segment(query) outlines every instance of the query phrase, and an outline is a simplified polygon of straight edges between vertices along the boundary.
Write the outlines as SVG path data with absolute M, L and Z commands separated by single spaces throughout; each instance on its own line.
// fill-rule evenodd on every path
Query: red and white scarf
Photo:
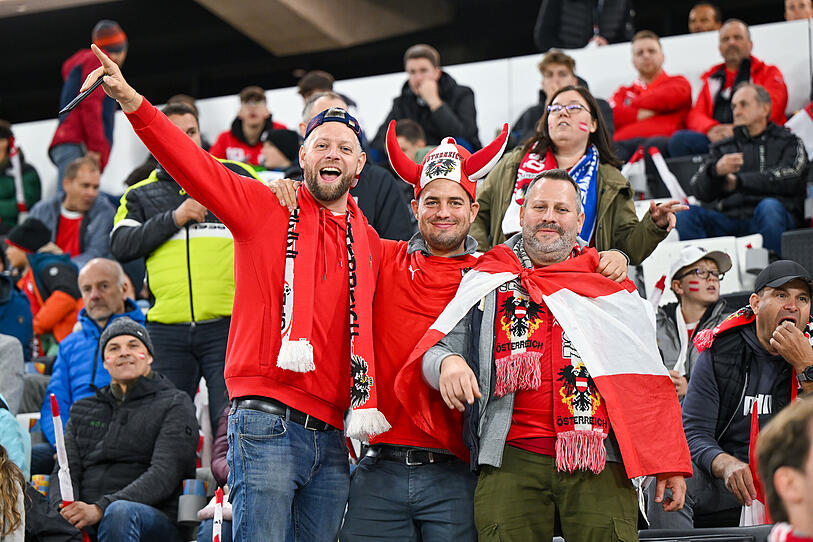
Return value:
M 18 214 L 17 219 L 18 224 L 23 222 L 28 217 L 28 210 L 25 199 L 22 168 L 19 150 L 16 146 L 14 138 L 9 138 L 9 152 L 10 162 L 14 184 L 16 201 Z
M 631 478 L 668 472 L 691 476 L 691 459 L 682 426 L 680 407 L 674 387 L 660 358 L 656 343 L 654 313 L 649 303 L 639 297 L 629 279 L 619 284 L 596 273 L 598 253 L 590 247 L 581 255 L 551 266 L 535 269 L 524 268 L 514 252 L 505 245 L 498 245 L 479 259 L 478 264 L 464 278 L 455 297 L 419 342 L 396 381 L 396 392 L 420 429 L 436 436 L 446 447 L 462 457 L 468 455 L 461 441 L 461 433 L 442 429 L 461 425 L 447 408 L 431 408 L 438 403 L 429 397 L 437 391 L 416 384 L 420 380 L 422 355 L 453 329 L 458 322 L 488 293 L 517 278 L 532 301 L 545 303 L 571 342 L 601 395 L 621 450 L 627 474 Z
M 794 533 L 792 527 L 787 523 L 779 523 L 774 526 L 769 535 L 768 542 L 813 542 L 813 536 L 808 536 L 800 534 Z
M 374 354 L 372 339 L 372 303 L 375 281 L 373 274 L 371 254 L 367 234 L 367 222 L 352 196 L 348 197 L 346 217 L 346 238 L 349 290 L 350 363 L 351 372 L 350 393 L 352 412 L 346 428 L 346 435 L 362 440 L 388 430 L 391 426 L 377 407 Z M 316 253 L 319 241 L 320 206 L 304 186 L 297 190 L 298 208 L 290 213 L 285 251 L 286 259 L 283 289 L 281 344 L 276 365 L 283 369 L 299 372 L 308 372 L 316 370 L 311 341 L 314 311 L 317 310 L 314 297 L 316 274 Z

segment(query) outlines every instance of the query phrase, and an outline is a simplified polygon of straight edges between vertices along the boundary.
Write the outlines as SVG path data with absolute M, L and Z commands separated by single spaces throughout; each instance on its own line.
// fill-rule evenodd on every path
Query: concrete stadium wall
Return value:
M 512 123 L 524 109 L 536 102 L 541 78 L 536 66 L 542 55 L 534 55 L 443 67 L 459 83 L 474 88 L 480 137 L 484 144 L 491 140 L 505 122 Z M 795 111 L 806 105 L 810 99 L 813 52 L 810 39 L 813 20 L 775 23 L 751 27 L 754 56 L 779 67 L 785 78 L 789 91 L 788 111 Z M 595 96 L 608 98 L 618 86 L 634 80 L 636 73 L 631 63 L 629 43 L 568 51 L 576 60 L 577 74 L 586 80 Z M 399 94 L 406 76 L 401 72 L 377 76 L 337 81 L 333 89 L 353 98 L 359 105 L 359 119 L 368 135 L 372 136 L 389 111 L 392 99 Z M 666 59 L 665 71 L 684 75 L 691 81 L 695 97 L 700 88 L 700 76 L 711 66 L 720 62 L 716 32 L 663 38 L 662 43 Z M 146 158 L 147 152 L 120 111 L 116 118 L 113 147 L 109 163 L 102 177 L 102 190 L 119 195 L 124 190 L 123 179 Z M 14 125 L 15 135 L 29 162 L 37 168 L 43 183 L 43 198 L 54 194 L 56 183 L 56 169 L 47 157 L 47 149 L 56 126 L 56 120 L 48 120 Z M 201 131 L 212 143 L 219 133 L 229 127 L 239 106 L 239 96 L 232 95 L 197 101 L 201 117 Z M 275 119 L 295 130 L 301 113 L 302 101 L 295 87 L 267 91 L 269 106 Z M 253 83 L 247 74 L 246 85 Z

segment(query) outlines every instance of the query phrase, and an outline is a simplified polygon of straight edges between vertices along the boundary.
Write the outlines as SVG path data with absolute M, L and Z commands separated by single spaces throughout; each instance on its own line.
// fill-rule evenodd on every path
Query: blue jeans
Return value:
M 338 430 L 312 431 L 283 417 L 249 409 L 231 409 L 228 422 L 230 501 L 232 505 L 232 532 L 234 541 L 249 542 L 260 540 L 268 542 L 336 542 L 349 491 L 348 456 L 344 435 Z
M 404 463 L 372 457 L 363 457 L 351 478 L 348 508 L 340 537 L 341 542 L 370 541 L 439 542 L 443 541 L 468 542 L 477 539 L 473 503 L 477 478 L 463 461 L 415 466 L 409 466 Z
M 213 519 L 207 519 L 202 521 L 198 529 L 197 542 L 212 542 L 213 538 L 212 532 L 213 526 Z M 232 542 L 232 522 L 228 520 L 223 520 L 221 527 L 221 542 Z
M 673 157 L 708 154 L 710 141 L 706 135 L 702 133 L 690 130 L 678 130 L 670 137 L 668 145 L 668 156 Z
M 208 391 L 209 406 L 212 434 L 216 435 L 217 421 L 229 402 L 224 377 L 225 359 L 230 321 L 228 317 L 205 323 L 197 323 L 163 324 L 155 322 L 147 322 L 147 328 L 154 346 L 155 358 L 152 368 L 168 378 L 179 389 L 187 393 L 193 401 L 201 375 L 205 378 Z
M 85 155 L 83 145 L 72 143 L 64 143 L 52 147 L 49 151 L 49 155 L 52 161 L 58 167 L 57 188 L 57 195 L 64 195 L 63 180 L 65 175 L 65 171 L 69 164 L 75 160 Z
M 112 502 L 106 509 L 104 515 L 98 526 L 97 538 L 99 542 L 123 542 L 154 541 L 181 542 L 180 532 L 175 524 L 160 510 L 144 504 L 121 500 Z
M 760 233 L 763 238 L 763 246 L 777 254 L 781 254 L 781 239 L 782 233 L 794 227 L 795 220 L 780 201 L 774 198 L 765 198 L 756 207 L 750 220 L 743 220 L 730 217 L 720 212 L 702 207 L 692 205 L 688 211 L 677 213 L 677 219 L 676 226 L 681 240 L 688 240 L 731 235 L 738 236 Z

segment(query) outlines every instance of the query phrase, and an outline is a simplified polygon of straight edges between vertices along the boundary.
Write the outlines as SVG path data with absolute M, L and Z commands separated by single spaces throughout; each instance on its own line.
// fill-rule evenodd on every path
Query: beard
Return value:
M 561 227 L 554 223 L 543 223 L 532 225 L 526 223 L 523 227 L 522 237 L 525 248 L 532 260 L 537 260 L 546 262 L 553 261 L 557 262 L 565 260 L 575 244 L 578 231 L 565 232 Z M 535 232 L 545 229 L 557 231 L 559 235 L 556 239 L 546 242 L 539 239 L 535 236 Z
M 312 196 L 319 201 L 326 202 L 332 202 L 337 200 L 349 191 L 351 185 L 355 175 L 351 173 L 345 173 L 341 175 L 337 182 L 328 185 L 321 182 L 319 175 L 319 167 L 311 166 L 306 166 L 303 173 L 305 184 Z
M 468 232 L 461 232 L 459 226 L 450 231 L 441 232 L 433 233 L 429 227 L 425 233 L 421 227 L 421 233 L 428 247 L 435 250 L 444 252 L 449 251 L 461 246 L 465 240 Z

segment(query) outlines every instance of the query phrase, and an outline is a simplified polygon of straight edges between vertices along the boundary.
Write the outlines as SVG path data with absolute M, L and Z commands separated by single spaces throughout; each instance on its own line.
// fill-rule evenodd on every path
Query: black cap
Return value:
M 291 130 L 283 129 L 274 129 L 265 131 L 261 135 L 261 141 L 270 143 L 275 147 L 291 162 L 297 162 L 300 145 L 300 138 L 298 133 Z
M 129 317 L 118 317 L 109 324 L 102 333 L 99 342 L 103 354 L 107 343 L 113 338 L 118 336 L 127 335 L 133 336 L 140 340 L 145 346 L 150 354 L 154 357 L 153 346 L 150 337 L 145 327 Z
M 807 270 L 801 265 L 794 261 L 788 260 L 778 260 L 765 267 L 759 274 L 756 279 L 754 288 L 754 292 L 758 292 L 765 287 L 769 287 L 776 288 L 796 279 L 801 279 L 807 283 L 809 290 L 813 289 L 813 280 Z
M 10 230 L 7 237 L 6 242 L 22 249 L 29 253 L 36 252 L 51 240 L 51 232 L 47 226 L 40 220 L 29 216 L 27 219 Z

